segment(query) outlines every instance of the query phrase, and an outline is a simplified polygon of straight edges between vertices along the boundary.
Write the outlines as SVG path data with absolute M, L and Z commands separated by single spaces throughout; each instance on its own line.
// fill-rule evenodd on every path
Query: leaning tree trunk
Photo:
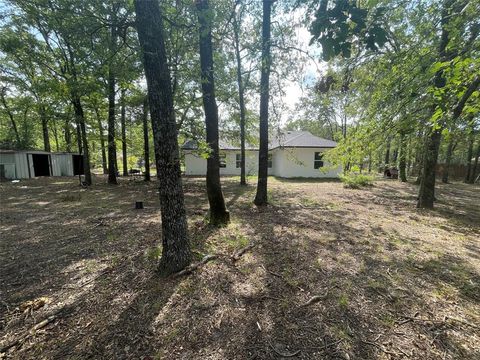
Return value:
M 257 206 L 262 206 L 267 205 L 268 201 L 267 190 L 268 168 L 268 116 L 269 94 L 269 80 L 271 61 L 270 45 L 271 31 L 271 14 L 272 0 L 263 0 L 262 42 L 261 72 L 260 89 L 260 135 L 259 158 L 259 164 L 257 190 L 254 202 Z
M 122 89 L 121 92 L 121 125 L 122 145 L 122 149 L 123 171 L 123 176 L 128 176 L 128 171 L 127 152 L 126 131 L 126 122 L 125 95 L 125 89 Z
M 399 158 L 399 173 L 401 182 L 405 182 L 407 181 L 406 168 L 406 154 L 407 150 L 406 147 L 407 147 L 405 134 L 403 133 L 404 132 L 400 133 L 400 140 L 399 153 L 400 151 Z
M 83 150 L 81 133 L 80 124 L 76 115 L 75 115 L 76 133 L 77 145 L 78 149 L 78 153 L 81 155 L 83 154 Z
M 102 162 L 103 174 L 108 174 L 107 162 L 107 158 L 106 153 L 105 144 L 104 129 L 101 121 L 101 117 L 98 108 L 95 107 L 95 112 L 97 120 L 97 123 L 99 131 L 99 137 L 100 141 L 101 149 Z
M 240 168 L 241 172 L 240 177 L 240 185 L 246 185 L 245 157 L 245 120 L 246 112 L 245 107 L 244 92 L 242 74 L 242 68 L 240 50 L 239 31 L 240 31 L 236 17 L 234 14 L 233 21 L 234 42 L 235 48 L 235 53 L 237 65 L 237 80 L 239 95 L 240 119 L 240 142 L 241 146 L 240 163 Z
M 39 116 L 41 120 L 42 126 L 42 130 L 44 147 L 44 151 L 49 152 L 51 151 L 48 126 L 48 119 L 45 106 L 44 104 L 40 104 L 39 107 Z
M 207 160 L 207 173 L 206 180 L 207 192 L 210 208 L 210 224 L 217 226 L 223 225 L 229 223 L 229 212 L 227 211 L 221 187 L 220 179 L 219 158 L 218 110 L 215 97 L 213 62 L 212 37 L 211 32 L 211 15 L 209 8 L 208 0 L 197 0 L 196 4 L 198 12 L 199 30 L 199 39 L 201 74 L 201 84 L 206 127 L 206 140 L 211 149 L 211 153 Z
M 455 145 L 454 142 L 454 138 L 452 134 L 450 134 L 450 138 L 448 143 L 446 155 L 445 164 L 444 170 L 442 176 L 442 182 L 444 183 L 448 183 L 449 179 L 449 174 L 451 161 Z
M 170 74 L 167 62 L 162 15 L 157 1 L 151 1 L 135 0 L 136 20 L 136 26 L 143 55 L 145 74 L 147 81 L 149 105 L 154 136 L 154 144 L 158 151 L 159 156 L 156 161 L 160 170 L 159 179 L 159 187 L 162 223 L 162 239 L 163 249 L 159 267 L 160 272 L 166 275 L 176 272 L 186 267 L 191 261 L 190 246 L 187 231 L 187 224 L 182 183 L 176 125 Z
M 466 169 L 467 169 L 464 181 L 466 183 L 470 183 L 470 180 L 472 168 L 471 160 L 473 156 L 474 137 L 474 133 L 473 124 L 469 130 L 468 143 L 468 147 L 466 163 Z
M 418 208 L 433 208 L 435 199 L 435 180 L 436 174 L 435 169 L 437 162 L 439 149 L 441 138 L 441 130 L 438 129 L 432 130 L 430 135 L 427 139 L 425 149 L 423 161 L 423 165 L 420 183 L 420 187 L 417 205 Z
M 74 109 L 76 120 L 80 128 L 81 137 L 82 141 L 81 142 L 83 149 L 83 163 L 84 167 L 85 183 L 88 185 L 92 185 L 92 179 L 90 165 L 89 152 L 85 121 L 83 109 L 80 98 L 74 93 L 72 96 L 72 102 Z
M 151 180 L 150 173 L 150 155 L 149 144 L 148 121 L 148 98 L 146 95 L 143 102 L 143 110 L 142 115 L 143 125 L 144 147 L 144 154 L 145 168 L 144 179 L 145 181 L 149 181 Z
M 108 133 L 107 137 L 108 147 L 108 184 L 117 184 L 117 167 L 115 135 L 115 85 L 114 60 L 114 55 L 116 51 L 116 41 L 117 37 L 116 22 L 116 16 L 115 9 L 113 9 L 111 17 L 112 21 L 110 35 L 109 50 L 108 77 L 107 81 L 108 95 Z
M 1 88 L 0 93 L 0 100 L 6 111 L 10 119 L 11 124 L 14 131 L 15 136 L 16 140 L 16 144 L 17 148 L 21 148 L 21 141 L 16 122 L 13 113 L 10 109 L 5 98 L 5 94 L 7 90 L 6 86 Z

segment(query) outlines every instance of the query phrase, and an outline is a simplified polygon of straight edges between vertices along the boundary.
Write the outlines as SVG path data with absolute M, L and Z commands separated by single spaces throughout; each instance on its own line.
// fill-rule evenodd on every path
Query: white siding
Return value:
M 73 176 L 73 159 L 72 154 L 51 154 L 52 166 L 53 171 L 52 176 Z
M 338 175 L 341 171 L 341 166 L 333 167 L 325 161 L 323 167 L 319 169 L 314 169 L 314 153 L 327 151 L 329 149 L 313 148 L 285 148 L 274 150 L 275 176 L 288 178 L 295 177 L 318 178 L 331 178 L 338 177 Z
M 319 169 L 314 169 L 314 153 L 327 151 L 329 149 L 317 148 L 283 148 L 270 151 L 272 155 L 272 168 L 269 169 L 269 175 L 288 178 L 295 177 L 318 178 L 336 178 L 341 171 L 341 167 L 332 167 L 324 160 L 324 167 Z M 206 176 L 207 161 L 192 151 L 185 151 L 185 174 L 189 175 Z M 240 175 L 240 168 L 236 168 L 236 154 L 241 152 L 234 150 L 221 150 L 220 153 L 226 153 L 226 168 L 220 168 L 220 175 Z M 246 171 L 247 175 L 256 175 L 258 171 L 258 150 L 251 150 L 246 152 Z
M 29 164 L 27 160 L 27 153 L 21 152 L 17 152 L 19 153 L 15 153 L 15 161 L 16 167 L 17 177 L 21 179 L 26 179 L 30 178 L 29 168 Z M 30 162 L 30 168 L 32 172 L 32 177 L 33 175 L 33 164 L 34 163 Z M 30 159 L 31 161 L 31 157 L 30 155 Z
M 207 160 L 198 155 L 193 151 L 185 151 L 185 174 L 189 175 L 206 176 Z M 240 168 L 236 168 L 236 154 L 240 154 L 240 150 L 220 150 L 220 153 L 226 155 L 226 168 L 220 168 L 220 175 L 240 175 Z M 258 165 L 258 151 L 254 150 L 246 150 L 246 175 L 254 175 L 257 173 Z

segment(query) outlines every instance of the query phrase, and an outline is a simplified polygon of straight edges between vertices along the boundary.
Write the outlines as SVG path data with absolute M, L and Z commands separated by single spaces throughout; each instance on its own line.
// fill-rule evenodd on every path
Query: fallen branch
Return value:
M 320 296 L 321 295 L 316 295 L 311 297 L 307 302 L 299 306 L 300 307 L 304 307 L 314 304 L 323 300 L 327 298 L 329 294 L 330 288 L 328 288 L 325 294 Z
M 172 275 L 175 278 L 192 273 L 195 270 L 208 262 L 218 258 L 218 255 L 211 254 L 203 257 L 201 261 L 194 264 L 188 266 L 184 269 Z
M 444 320 L 429 319 L 406 316 L 402 317 L 406 320 L 398 321 L 397 320 L 397 325 L 402 325 L 409 322 L 415 322 L 413 321 L 424 322 L 429 322 L 433 324 L 443 325 L 444 324 L 449 320 L 453 322 L 457 322 L 464 325 L 477 329 L 480 327 L 476 325 L 461 319 L 446 316 Z
M 0 354 L 4 353 L 10 349 L 11 348 L 16 346 L 21 345 L 32 336 L 34 335 L 36 331 L 41 329 L 43 328 L 52 322 L 57 319 L 57 316 L 53 315 L 36 324 L 24 335 L 20 337 L 16 340 L 0 348 Z
M 270 346 L 274 351 L 276 354 L 282 357 L 293 357 L 297 355 L 302 351 L 300 350 L 298 350 L 294 352 L 290 353 L 285 353 L 278 350 L 268 341 L 268 342 Z
M 384 348 L 385 347 L 377 343 L 364 340 L 361 340 L 362 343 L 370 345 L 376 347 L 382 351 L 383 352 L 387 354 L 395 356 L 399 356 L 399 354 L 395 352 L 390 351 Z
M 256 246 L 256 244 L 254 243 L 252 243 L 248 245 L 234 253 L 231 257 L 231 258 L 233 262 L 238 261 L 243 254 L 249 250 Z

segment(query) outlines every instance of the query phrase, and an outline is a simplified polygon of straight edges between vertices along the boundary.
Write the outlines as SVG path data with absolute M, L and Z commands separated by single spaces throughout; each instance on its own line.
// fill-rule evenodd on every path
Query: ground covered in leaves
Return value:
M 253 179 L 248 187 L 240 187 L 236 178 L 223 178 L 225 195 L 233 222 L 221 230 L 209 228 L 204 220 L 208 207 L 203 179 L 185 178 L 185 190 L 191 240 L 197 262 L 208 253 L 219 256 L 189 275 L 165 279 L 156 274 L 155 265 L 160 255 L 160 218 L 156 183 L 146 184 L 141 181 L 123 180 L 119 186 L 108 186 L 103 178 L 96 177 L 95 186 L 82 190 L 73 178 L 51 178 L 0 184 L 1 205 L 0 226 L 0 358 L 27 359 L 263 359 L 291 358 L 306 359 L 480 359 L 480 186 L 460 184 L 439 185 L 437 208 L 432 211 L 415 210 L 416 185 L 384 180 L 365 190 L 347 190 L 339 182 L 271 179 L 269 183 L 271 206 L 258 210 L 252 203 L 255 189 Z M 145 210 L 134 210 L 136 200 L 145 201 Z M 230 256 L 247 247 L 247 251 L 234 262 Z

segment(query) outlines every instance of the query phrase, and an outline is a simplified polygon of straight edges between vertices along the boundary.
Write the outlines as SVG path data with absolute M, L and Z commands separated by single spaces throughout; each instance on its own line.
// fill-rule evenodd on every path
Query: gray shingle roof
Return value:
M 310 148 L 333 148 L 338 144 L 334 141 L 325 139 L 312 135 L 309 131 L 285 131 L 270 137 L 269 151 L 280 147 L 293 148 L 291 147 Z M 219 142 L 219 148 L 222 150 L 240 150 L 240 146 L 234 145 L 226 140 L 220 139 Z M 198 146 L 198 142 L 195 140 L 188 140 L 180 147 L 184 150 L 197 150 Z M 246 150 L 258 150 L 258 148 L 248 144 L 246 144 Z

